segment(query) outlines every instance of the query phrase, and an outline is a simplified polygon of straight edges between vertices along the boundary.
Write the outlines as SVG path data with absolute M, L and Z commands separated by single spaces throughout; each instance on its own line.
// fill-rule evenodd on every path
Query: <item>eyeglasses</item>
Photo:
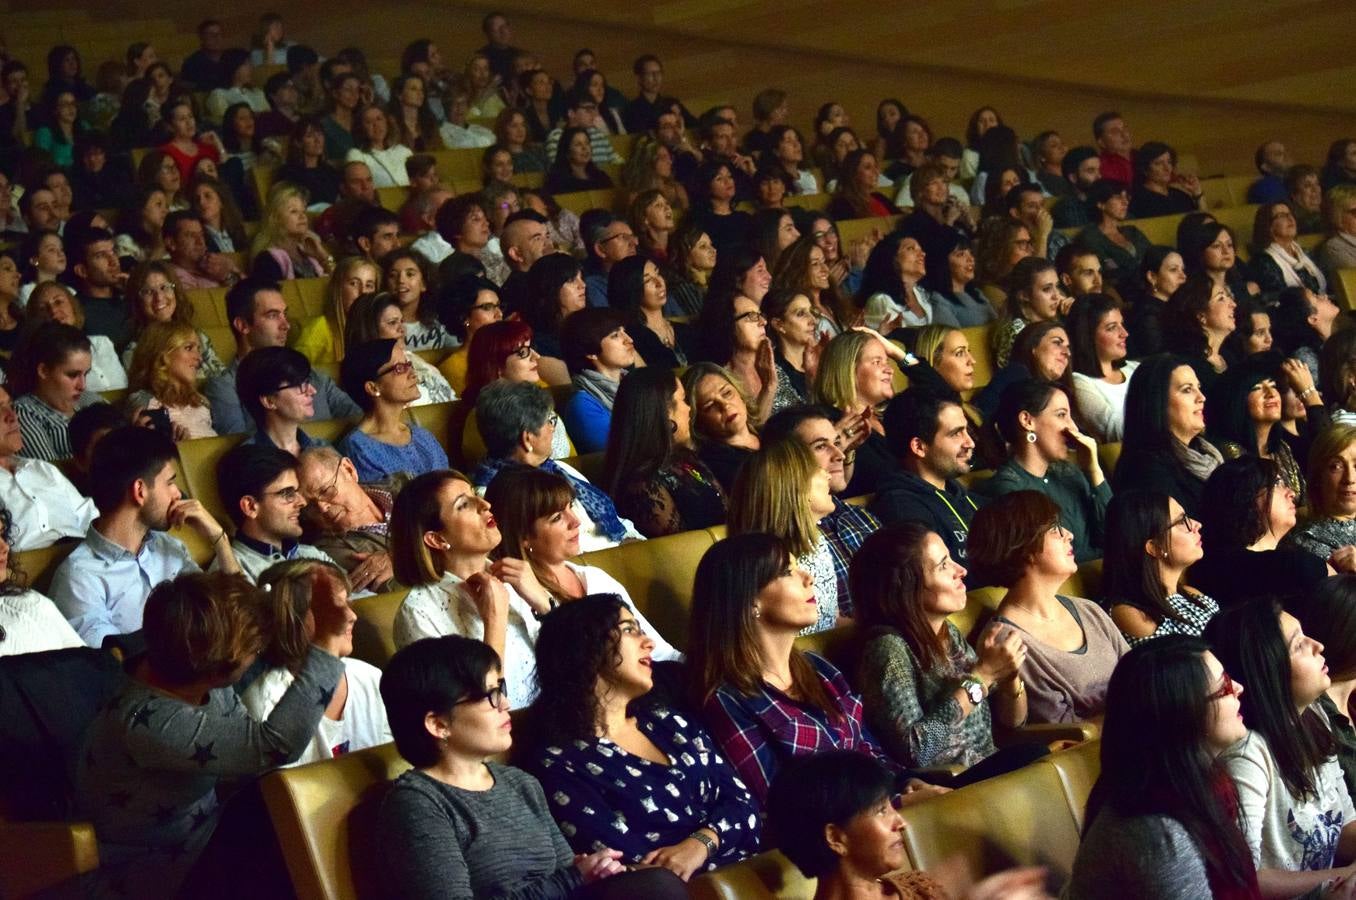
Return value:
M 477 304 L 471 307 L 471 312 L 489 312 L 501 309 L 501 303 L 497 302 L 493 302 Z
M 1184 527 L 1190 533 L 1194 533 L 1199 530 L 1199 523 L 1192 519 L 1185 512 L 1170 524 L 1170 528 Z
M 414 364 L 409 361 L 405 361 L 394 364 L 387 368 L 378 371 L 378 377 L 382 377 L 386 375 L 402 375 L 411 372 L 414 368 Z
M 633 233 L 627 232 L 625 233 L 619 233 L 600 240 L 597 243 L 604 244 L 617 239 L 621 239 L 627 242 L 638 242 L 638 237 Z
M 173 294 L 178 286 L 172 282 L 167 282 L 158 286 L 145 285 L 140 288 L 138 292 L 140 297 L 145 298 L 159 294 Z
M 334 475 L 326 486 L 320 489 L 317 493 L 317 501 L 331 504 L 337 496 L 337 483 L 342 468 L 343 460 L 341 457 L 336 463 Z
M 301 494 L 298 488 L 294 487 L 289 487 L 274 491 L 267 491 L 263 493 L 265 497 L 272 496 L 276 496 L 285 503 L 292 503 L 301 498 Z
M 508 707 L 506 680 L 501 678 L 495 686 L 484 691 L 475 693 L 457 702 L 453 705 L 472 704 L 487 700 L 493 708 L 502 710 Z
M 1207 702 L 1212 701 L 1226 697 L 1236 695 L 1237 691 L 1236 685 L 1228 673 L 1224 672 L 1221 677 L 1222 681 L 1221 687 L 1207 696 Z
M 755 322 L 759 324 L 766 324 L 766 319 L 760 311 L 749 311 L 734 317 L 734 321 L 737 323 L 746 321 Z
M 511 351 L 509 355 L 525 361 L 530 358 L 533 352 L 533 349 L 530 343 L 526 343 Z

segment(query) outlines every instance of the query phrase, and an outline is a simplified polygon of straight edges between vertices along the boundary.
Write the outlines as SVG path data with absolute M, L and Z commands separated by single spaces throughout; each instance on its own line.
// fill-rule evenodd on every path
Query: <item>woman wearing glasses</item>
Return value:
M 512 746 L 508 699 L 499 656 L 482 642 L 453 635 L 418 642 L 399 651 L 388 663 L 380 686 L 398 751 L 414 768 L 397 778 L 381 804 L 376 830 L 382 882 L 393 897 L 480 897 L 498 893 L 511 884 L 516 896 L 557 899 L 587 896 L 591 900 L 644 896 L 656 900 L 686 897 L 686 887 L 665 870 L 624 872 L 619 851 L 604 847 L 585 855 L 575 855 L 552 818 L 542 786 L 524 771 L 498 762 Z
M 517 319 L 490 323 L 477 331 L 467 353 L 466 391 L 461 395 L 464 402 L 473 406 L 486 386 L 499 381 L 532 384 L 545 388 L 539 370 L 541 356 L 533 347 L 534 329 L 522 321 Z M 462 455 L 467 464 L 479 463 L 487 454 L 485 440 L 481 433 L 477 413 L 473 408 L 469 413 L 462 434 Z M 550 458 L 561 459 L 575 455 L 575 450 L 564 427 L 556 427 L 551 435 Z
M 169 263 L 162 261 L 150 261 L 137 266 L 128 277 L 125 294 L 128 300 L 134 329 L 134 338 L 122 353 L 123 367 L 130 367 L 138 335 L 153 322 L 174 322 L 187 325 L 192 323 L 193 309 L 174 280 L 174 272 Z M 197 328 L 196 333 L 203 360 L 198 371 L 199 379 L 205 381 L 221 373 L 225 367 L 205 332 Z M 101 390 L 91 385 L 92 390 Z
M 456 399 L 456 394 L 439 369 L 415 353 L 409 351 L 407 340 L 407 327 L 403 320 L 399 297 L 391 292 L 363 295 L 351 306 L 345 330 L 345 345 L 349 347 L 374 340 L 395 339 L 407 353 L 407 359 L 414 369 L 418 385 L 419 397 L 410 405 L 415 406 L 450 402 Z
M 1116 496 L 1107 509 L 1106 535 L 1103 550 L 1102 603 L 1131 647 L 1172 634 L 1199 636 L 1220 607 L 1212 598 L 1184 585 L 1185 571 L 1203 557 L 1200 524 L 1187 515 L 1180 503 L 1166 494 L 1145 490 L 1132 490 Z
M 338 444 L 339 451 L 353 461 L 362 482 L 384 481 L 397 473 L 413 476 L 449 466 L 446 453 L 432 433 L 406 418 L 403 410 L 419 398 L 419 386 L 415 369 L 398 339 L 380 339 L 358 344 L 350 344 L 341 368 L 341 385 L 363 411 L 363 418 Z
M 499 288 L 482 276 L 466 275 L 441 288 L 438 298 L 438 317 L 460 343 L 439 365 L 439 369 L 453 390 L 464 397 L 467 386 L 470 342 L 483 326 L 502 321 L 504 316 Z

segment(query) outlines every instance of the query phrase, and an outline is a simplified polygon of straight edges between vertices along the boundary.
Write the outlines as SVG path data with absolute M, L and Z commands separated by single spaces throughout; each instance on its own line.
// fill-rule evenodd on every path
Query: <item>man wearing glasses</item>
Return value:
M 603 210 L 590 210 L 581 217 L 579 228 L 589 255 L 583 266 L 583 271 L 586 288 L 586 300 L 589 306 L 608 307 L 608 283 L 611 270 L 618 262 L 636 254 L 638 247 L 638 239 L 627 222 Z
M 360 484 L 354 464 L 331 446 L 316 445 L 302 452 L 297 469 L 299 487 L 307 502 L 302 514 L 302 523 L 307 533 L 314 534 L 315 547 L 325 552 L 349 573 L 354 590 L 390 591 L 396 587 L 386 541 L 391 510 L 400 485 L 396 482 Z

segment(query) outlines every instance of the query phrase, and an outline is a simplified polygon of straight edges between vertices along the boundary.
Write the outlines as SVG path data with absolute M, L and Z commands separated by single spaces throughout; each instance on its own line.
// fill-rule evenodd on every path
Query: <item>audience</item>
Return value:
M 1309 507 L 1305 519 L 1285 536 L 1284 545 L 1307 552 L 1343 574 L 1356 572 L 1356 487 L 1356 426 L 1336 423 L 1318 434 L 1309 453 L 1307 475 Z
M 448 467 L 448 457 L 442 446 L 432 434 L 407 416 L 404 409 L 419 398 L 419 386 L 415 369 L 398 339 L 376 339 L 349 347 L 341 368 L 341 379 L 345 391 L 362 410 L 362 419 L 338 442 L 337 449 L 352 461 L 362 481 L 380 481 L 398 473 L 416 475 Z
M 1326 579 L 1310 594 L 1288 600 L 1289 610 L 1311 638 L 1322 645 L 1325 661 L 1329 667 L 1330 686 L 1318 700 L 1317 704 L 1337 744 L 1336 754 L 1348 792 L 1352 789 L 1356 769 L 1350 703 L 1351 693 L 1356 686 L 1351 655 L 1352 617 L 1356 595 L 1352 578 L 1348 573 Z
M 23 440 L 22 456 L 54 463 L 67 459 L 72 455 L 67 429 L 71 418 L 77 410 L 95 402 L 97 398 L 86 391 L 86 381 L 90 370 L 91 348 L 89 339 L 74 326 L 53 321 L 36 326 L 18 348 L 7 366 L 8 387 Z

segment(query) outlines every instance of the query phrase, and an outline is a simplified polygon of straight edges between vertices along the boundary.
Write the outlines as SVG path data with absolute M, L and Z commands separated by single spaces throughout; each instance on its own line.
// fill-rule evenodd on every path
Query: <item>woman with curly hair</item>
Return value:
M 653 189 L 660 191 L 672 207 L 680 214 L 690 206 L 687 190 L 674 176 L 674 160 L 672 152 L 669 148 L 650 135 L 642 135 L 637 139 L 623 168 L 621 176 L 622 186 L 633 195 Z
M 168 415 L 175 441 L 217 436 L 212 426 L 210 407 L 206 399 L 198 390 L 198 373 L 202 363 L 202 353 L 196 332 L 191 325 L 171 322 L 155 322 L 142 332 L 132 359 L 130 386 L 133 392 L 127 400 L 131 408 L 149 411 L 164 409 Z
M 529 714 L 537 742 L 527 761 L 528 769 L 541 780 L 555 817 L 575 852 L 591 852 L 599 843 L 621 850 L 624 863 L 658 865 L 686 880 L 698 872 L 739 861 L 758 850 L 759 825 L 757 805 L 702 725 L 655 698 L 654 643 L 619 597 L 611 594 L 590 594 L 545 617 L 537 641 L 537 676 L 541 689 Z
M 85 646 L 84 642 L 67 621 L 50 598 L 24 585 L 24 573 L 12 561 L 11 547 L 16 537 L 10 512 L 0 506 L 0 657 Z M 7 395 L 3 401 L 8 405 Z

